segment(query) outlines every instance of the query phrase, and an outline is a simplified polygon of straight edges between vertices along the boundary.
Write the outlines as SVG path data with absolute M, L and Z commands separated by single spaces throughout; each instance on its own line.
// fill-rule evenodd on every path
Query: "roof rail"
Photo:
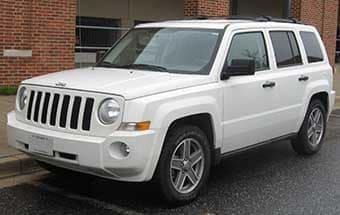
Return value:
M 287 18 L 288 19 L 282 18 L 274 18 L 270 16 L 262 16 L 257 18 L 262 18 L 267 19 L 267 21 L 277 22 L 288 23 L 303 24 L 303 23 L 295 18 L 291 17 Z
M 206 20 L 213 19 L 220 19 L 239 20 L 248 20 L 258 22 L 275 22 L 288 23 L 301 24 L 305 24 L 295 18 L 291 17 L 286 19 L 282 18 L 276 18 L 269 16 L 261 16 L 257 17 L 247 16 L 199 16 L 197 17 L 192 17 L 188 19 L 192 19 Z
M 263 16 L 259 17 L 243 16 L 233 16 L 235 15 L 227 17 L 227 19 L 232 20 L 245 20 L 256 21 L 261 22 L 268 21 L 268 19 L 267 18 Z

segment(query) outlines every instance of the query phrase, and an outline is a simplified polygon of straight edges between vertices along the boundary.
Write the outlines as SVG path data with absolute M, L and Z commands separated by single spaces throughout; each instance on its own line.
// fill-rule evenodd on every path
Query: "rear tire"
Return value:
M 317 99 L 312 100 L 309 106 L 304 120 L 301 128 L 296 138 L 292 140 L 292 147 L 298 154 L 303 155 L 312 155 L 318 152 L 322 147 L 325 134 L 326 130 L 326 120 L 327 116 L 325 107 L 321 101 Z
M 155 176 L 156 181 L 160 188 L 162 195 L 167 202 L 173 205 L 178 205 L 186 203 L 195 199 L 205 185 L 210 174 L 211 158 L 210 147 L 208 139 L 206 135 L 202 130 L 195 126 L 186 125 L 177 127 L 171 130 L 164 143 L 162 153 L 159 160 L 157 170 Z

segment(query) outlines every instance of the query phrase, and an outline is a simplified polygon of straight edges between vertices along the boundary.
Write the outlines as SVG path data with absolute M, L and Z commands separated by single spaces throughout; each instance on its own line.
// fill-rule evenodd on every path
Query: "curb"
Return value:
M 16 155 L 0 158 L 0 179 L 16 176 L 36 172 L 41 170 L 41 169 L 35 161 L 35 160 L 28 156 L 24 154 L 18 154 Z

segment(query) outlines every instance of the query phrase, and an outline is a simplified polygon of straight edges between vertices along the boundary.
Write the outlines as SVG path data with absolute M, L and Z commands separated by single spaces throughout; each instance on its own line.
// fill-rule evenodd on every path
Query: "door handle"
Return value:
M 272 88 L 276 86 L 276 83 L 273 81 L 267 81 L 261 86 L 264 88 Z
M 309 77 L 304 75 L 303 75 L 301 76 L 300 76 L 298 80 L 301 82 L 304 81 L 308 81 L 309 79 Z

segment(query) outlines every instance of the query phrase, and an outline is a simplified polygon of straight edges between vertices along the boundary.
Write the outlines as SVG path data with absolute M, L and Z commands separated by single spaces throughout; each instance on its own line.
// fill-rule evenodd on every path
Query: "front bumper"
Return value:
M 16 120 L 15 112 L 8 113 L 8 122 L 7 126 L 8 132 L 8 144 L 13 147 L 30 155 L 35 159 L 60 167 L 115 180 L 126 181 L 147 181 L 151 179 L 154 171 L 154 166 L 151 162 L 155 160 L 154 156 L 157 146 L 156 142 L 157 132 L 153 130 L 138 132 L 133 132 L 117 131 L 105 138 L 70 134 L 64 132 L 54 131 L 29 125 Z M 52 140 L 52 145 L 53 155 L 49 156 L 31 151 L 32 140 L 32 136 L 42 135 L 42 136 Z M 130 149 L 130 154 L 126 157 L 117 156 L 116 150 L 120 149 L 113 144 L 124 143 L 128 145 Z

